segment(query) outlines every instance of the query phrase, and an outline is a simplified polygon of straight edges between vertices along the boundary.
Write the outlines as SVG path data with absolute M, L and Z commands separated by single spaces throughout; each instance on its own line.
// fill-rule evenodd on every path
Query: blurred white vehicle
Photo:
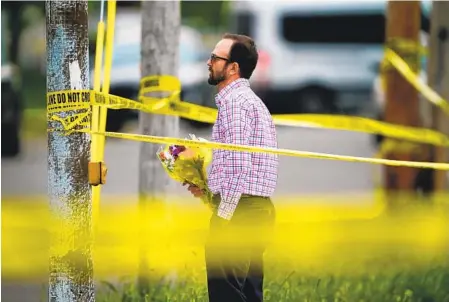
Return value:
M 254 38 L 261 52 L 261 58 L 252 80 L 254 88 L 266 103 L 271 111 L 292 113 L 301 112 L 345 112 L 358 111 L 369 106 L 372 85 L 378 73 L 379 65 L 382 59 L 385 36 L 387 0 L 370 0 L 360 1 L 352 0 L 330 1 L 300 0 L 302 1 L 231 1 L 232 31 L 248 35 Z M 423 12 L 423 23 L 428 22 L 425 12 Z M 430 1 L 422 1 L 424 7 Z
M 140 11 L 123 9 L 117 12 L 115 30 L 115 37 L 113 53 L 112 68 L 110 76 L 110 94 L 116 95 L 130 99 L 137 100 L 138 93 L 141 76 L 140 63 L 141 65 L 141 16 Z M 192 28 L 182 25 L 180 34 L 179 55 L 180 60 L 178 74 L 182 87 L 181 100 L 209 107 L 215 107 L 214 96 L 215 92 L 214 87 L 209 85 L 207 81 L 209 73 L 206 63 L 209 55 L 203 44 L 201 34 Z M 137 118 L 138 112 L 134 110 L 119 109 L 121 110 L 108 110 L 107 131 L 119 131 L 127 120 Z M 91 66 L 94 65 L 94 56 L 91 59 Z M 195 126 L 200 124 L 192 122 Z M 93 79 L 93 72 L 90 78 Z

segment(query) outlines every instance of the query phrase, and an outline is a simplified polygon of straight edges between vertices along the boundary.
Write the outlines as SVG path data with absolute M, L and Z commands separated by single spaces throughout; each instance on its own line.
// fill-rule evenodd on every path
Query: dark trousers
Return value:
M 226 222 L 214 214 L 211 219 L 209 236 L 205 247 L 208 293 L 210 302 L 256 302 L 263 301 L 263 282 L 264 278 L 263 261 L 263 255 L 272 235 L 275 217 L 275 212 L 273 204 L 270 198 L 243 195 L 230 221 Z M 214 199 L 219 199 L 219 196 Z

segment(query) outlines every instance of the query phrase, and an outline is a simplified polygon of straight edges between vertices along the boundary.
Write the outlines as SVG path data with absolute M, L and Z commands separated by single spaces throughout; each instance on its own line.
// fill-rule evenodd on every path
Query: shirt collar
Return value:
M 215 97 L 215 102 L 219 108 L 223 100 L 231 91 L 239 87 L 249 87 L 250 85 L 249 80 L 244 78 L 238 78 L 240 79 L 235 80 L 227 85 L 218 93 L 217 93 Z

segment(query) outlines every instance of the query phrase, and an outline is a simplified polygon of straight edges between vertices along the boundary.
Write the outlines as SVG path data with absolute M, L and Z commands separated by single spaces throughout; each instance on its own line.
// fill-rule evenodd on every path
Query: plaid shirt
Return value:
M 230 221 L 242 194 L 268 197 L 272 195 L 277 184 L 278 156 L 273 154 L 241 152 L 214 149 L 212 162 L 208 180 L 208 186 L 214 194 L 220 194 L 221 198 L 217 215 Z M 263 102 L 251 89 L 247 79 L 238 79 L 225 87 L 216 95 L 215 99 L 218 109 L 218 114 L 216 122 L 213 127 L 212 140 L 216 142 L 237 144 L 262 147 L 272 147 L 277 148 L 276 130 L 271 115 Z

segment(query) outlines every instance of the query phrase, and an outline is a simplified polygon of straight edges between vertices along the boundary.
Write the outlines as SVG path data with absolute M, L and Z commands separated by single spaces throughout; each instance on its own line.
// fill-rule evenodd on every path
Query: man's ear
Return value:
M 239 74 L 239 67 L 238 63 L 234 62 L 233 61 L 231 68 L 231 75 L 238 74 Z

